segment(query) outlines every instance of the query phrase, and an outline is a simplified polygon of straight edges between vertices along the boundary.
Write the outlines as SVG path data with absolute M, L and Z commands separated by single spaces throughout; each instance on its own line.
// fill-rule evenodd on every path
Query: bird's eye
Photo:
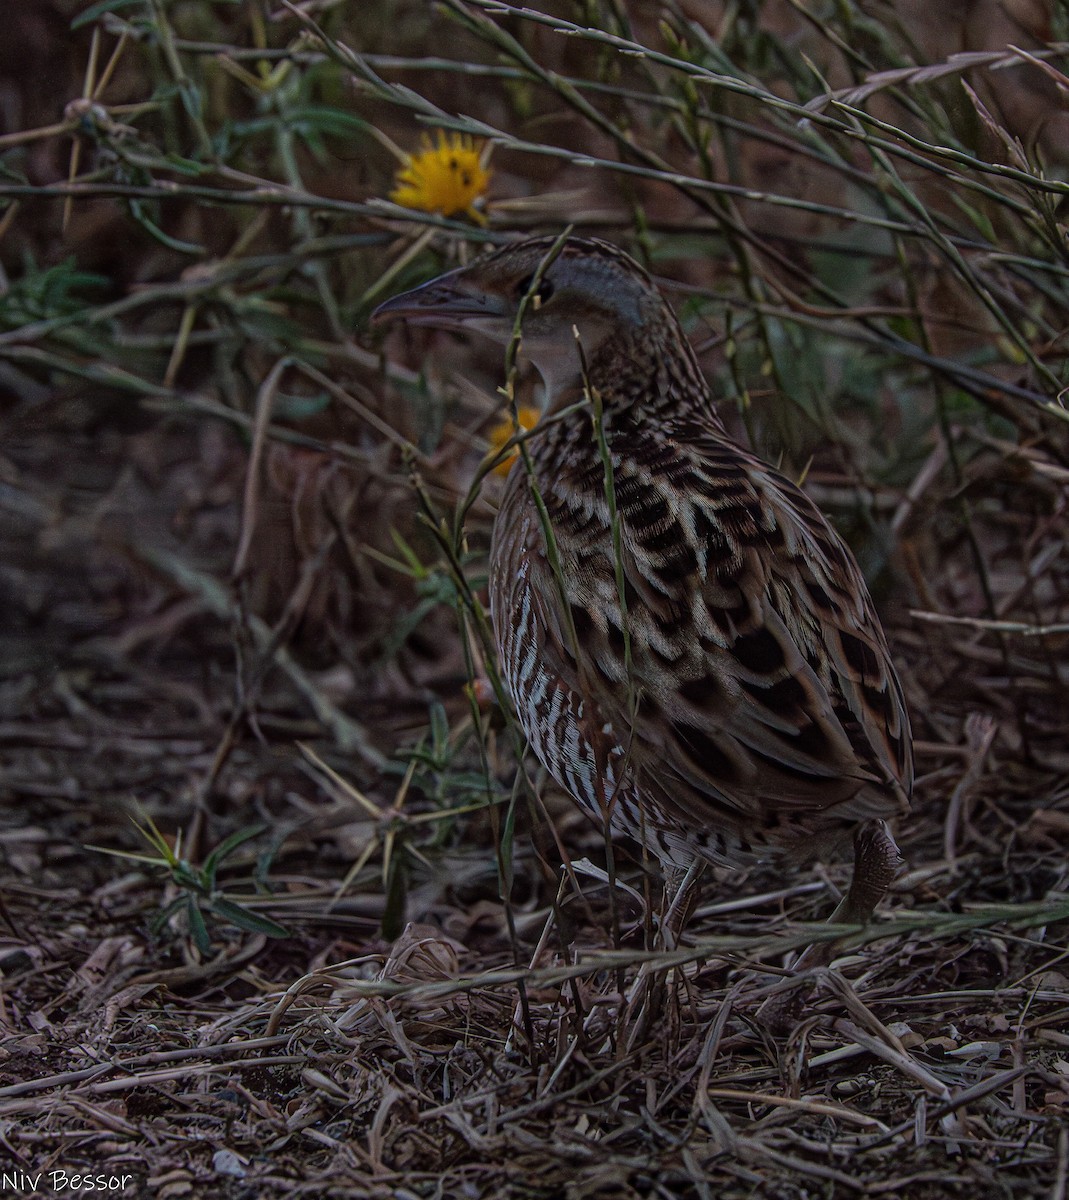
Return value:
M 554 286 L 551 281 L 543 277 L 539 282 L 537 289 L 532 295 L 532 304 L 536 309 L 546 302 L 552 295 L 554 291 Z M 521 299 L 530 292 L 534 278 L 533 274 L 525 277 L 516 284 L 515 291 L 517 298 Z

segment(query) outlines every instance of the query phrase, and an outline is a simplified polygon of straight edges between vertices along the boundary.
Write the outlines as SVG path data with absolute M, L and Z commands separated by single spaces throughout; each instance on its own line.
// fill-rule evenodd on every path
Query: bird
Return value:
M 913 781 L 912 738 L 903 690 L 866 582 L 849 548 L 804 491 L 730 436 L 681 324 L 643 266 L 610 242 L 568 234 L 514 242 L 381 304 L 373 317 L 484 335 L 505 346 L 514 343 L 541 375 L 545 392 L 543 416 L 507 479 L 491 538 L 489 577 L 491 620 L 504 685 L 531 749 L 550 775 L 613 838 L 630 837 L 660 863 L 666 894 L 661 919 L 664 945 L 675 946 L 707 864 L 737 868 L 776 857 L 811 859 L 853 835 L 854 880 L 830 919 L 855 926 L 868 922 L 902 865 L 888 821 L 908 813 Z

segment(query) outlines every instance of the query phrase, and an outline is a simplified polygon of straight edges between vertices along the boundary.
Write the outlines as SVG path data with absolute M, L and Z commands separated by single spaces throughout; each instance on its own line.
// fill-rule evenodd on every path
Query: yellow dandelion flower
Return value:
M 485 166 L 484 143 L 478 143 L 470 136 L 454 132 L 448 133 L 438 130 L 436 145 L 426 133 L 422 137 L 423 150 L 406 157 L 396 176 L 396 186 L 389 197 L 393 202 L 408 208 L 450 216 L 464 214 L 481 224 L 486 220 L 475 206 L 484 198 L 490 179 L 490 172 Z
M 505 444 L 517 432 L 511 417 L 494 426 L 489 433 L 490 453 L 495 454 L 501 450 Z M 524 405 L 518 407 L 517 416 L 520 428 L 525 431 L 533 429 L 542 415 L 540 408 Z M 494 467 L 494 474 L 507 475 L 518 455 L 518 449 L 514 447 L 508 455 Z

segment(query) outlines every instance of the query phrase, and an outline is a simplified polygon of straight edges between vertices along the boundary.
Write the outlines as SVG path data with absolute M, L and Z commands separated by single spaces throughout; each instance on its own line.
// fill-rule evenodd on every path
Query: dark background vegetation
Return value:
M 1066 838 L 1069 833 L 1069 421 L 1067 377 L 1069 109 L 1065 9 L 1042 0 L 544 4 L 524 13 L 499 3 L 6 0 L 0 55 L 0 946 L 0 1156 L 5 1171 L 129 1172 L 131 1195 L 903 1197 L 1065 1197 L 1069 1164 L 1069 967 Z M 621 243 L 649 266 L 683 318 L 733 429 L 806 486 L 852 542 L 882 611 L 912 710 L 919 774 L 913 817 L 898 831 L 908 866 L 873 929 L 846 942 L 787 1037 L 773 1038 L 753 1016 L 789 951 L 832 908 L 843 864 L 759 868 L 709 883 L 684 949 L 651 965 L 676 967 L 677 996 L 654 1029 L 635 1029 L 625 1001 L 644 955 L 651 887 L 636 856 L 616 848 L 626 892 L 609 902 L 600 836 L 534 768 L 518 776 L 509 724 L 486 700 L 480 586 L 500 477 L 490 475 L 456 522 L 500 413 L 501 354 L 428 331 L 369 331 L 368 313 L 384 297 L 524 231 L 559 232 L 565 224 Z M 486 223 L 401 210 L 386 201 L 399 163 L 379 135 L 413 151 L 423 130 L 447 127 L 494 140 Z M 560 882 L 562 861 L 592 861 Z

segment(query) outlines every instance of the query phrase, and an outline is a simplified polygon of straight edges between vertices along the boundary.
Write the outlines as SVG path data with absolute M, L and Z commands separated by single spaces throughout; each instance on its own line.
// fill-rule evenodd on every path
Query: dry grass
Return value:
M 0 724 L 0 973 L 0 1171 L 132 1174 L 126 1194 L 151 1196 L 910 1197 L 1065 1197 L 1069 1178 L 1069 669 L 1067 320 L 1065 43 L 1065 13 L 993 1 L 936 11 L 912 3 L 544 6 L 522 16 L 497 3 L 315 5 L 98 4 L 70 37 L 75 2 L 17 7 L 0 74 Z M 649 953 L 651 875 L 619 846 L 610 890 L 600 835 L 542 778 L 517 771 L 514 732 L 488 700 L 480 591 L 498 478 L 478 474 L 503 373 L 499 355 L 424 332 L 394 332 L 384 346 L 365 327 L 375 301 L 492 241 L 572 223 L 645 255 L 683 316 L 738 433 L 800 478 L 851 539 L 880 602 L 913 713 L 920 774 L 913 817 L 899 833 L 908 868 L 868 932 L 819 928 L 845 878 L 842 864 L 769 866 L 711 882 L 680 952 Z M 390 207 L 395 162 L 380 135 L 411 149 L 427 124 L 494 139 L 487 225 Z M 793 947 L 840 933 L 840 957 L 807 980 L 792 1033 L 776 1038 L 754 1018 Z M 655 1021 L 633 1000 L 646 978 L 669 981 Z

